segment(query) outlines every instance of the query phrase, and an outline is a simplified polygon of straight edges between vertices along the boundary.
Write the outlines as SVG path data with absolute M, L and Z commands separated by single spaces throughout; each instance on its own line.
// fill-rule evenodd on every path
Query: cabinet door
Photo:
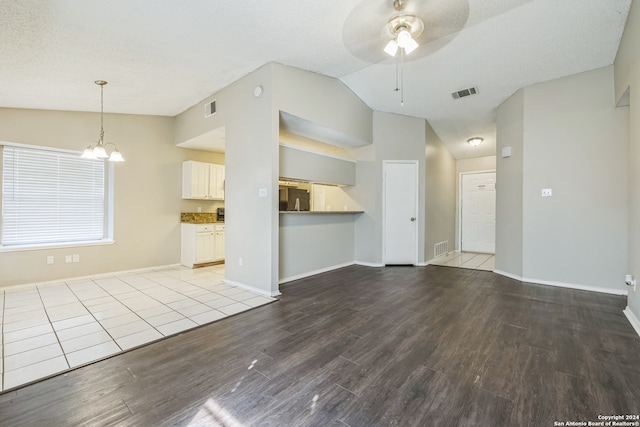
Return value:
M 215 245 L 214 256 L 216 261 L 225 259 L 225 231 L 217 231 L 215 234 Z
M 209 168 L 207 163 L 194 162 L 193 166 L 192 181 L 192 191 L 193 197 L 203 198 L 207 198 L 209 189 Z
M 214 232 L 202 232 L 196 234 L 196 263 L 201 263 L 214 261 L 215 257 L 215 237 Z
M 224 200 L 224 166 L 221 165 L 211 164 L 209 168 L 209 194 L 210 198 L 215 199 Z
M 196 199 L 203 199 L 208 198 L 209 180 L 209 166 L 205 163 L 193 161 L 188 161 L 183 163 L 183 198 Z

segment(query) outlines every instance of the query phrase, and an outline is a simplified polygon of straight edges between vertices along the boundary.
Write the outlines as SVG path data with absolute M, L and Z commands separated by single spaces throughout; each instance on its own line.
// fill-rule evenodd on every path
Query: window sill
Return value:
M 103 239 L 105 240 L 94 241 L 78 242 L 58 243 L 44 244 L 22 245 L 0 246 L 0 253 L 9 252 L 44 250 L 70 248 L 96 246 L 110 245 L 116 242 L 112 239 Z

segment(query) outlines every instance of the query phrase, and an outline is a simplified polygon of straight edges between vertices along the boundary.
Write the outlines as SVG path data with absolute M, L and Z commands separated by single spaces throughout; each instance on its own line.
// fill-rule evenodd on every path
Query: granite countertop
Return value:
M 351 211 L 347 210 L 349 211 L 281 211 L 278 213 L 283 214 L 303 214 L 308 215 L 321 214 L 353 214 L 364 213 L 364 211 Z
M 200 212 L 196 213 L 186 212 L 181 212 L 181 223 L 203 224 L 214 223 L 224 223 L 224 221 L 217 221 L 217 214 L 214 212 Z

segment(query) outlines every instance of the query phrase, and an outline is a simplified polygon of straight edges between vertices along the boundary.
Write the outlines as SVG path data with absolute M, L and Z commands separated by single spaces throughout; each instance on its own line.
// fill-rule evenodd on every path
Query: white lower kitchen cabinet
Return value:
M 181 264 L 191 268 L 200 264 L 204 264 L 224 260 L 224 224 L 201 224 L 181 223 Z
M 225 226 L 221 224 L 215 224 L 215 232 L 214 255 L 214 260 L 224 260 L 225 256 Z

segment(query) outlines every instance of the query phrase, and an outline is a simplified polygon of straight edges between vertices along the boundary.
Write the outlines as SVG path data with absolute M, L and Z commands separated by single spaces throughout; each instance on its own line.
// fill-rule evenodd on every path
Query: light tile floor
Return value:
M 486 254 L 466 252 L 452 252 L 447 255 L 437 258 L 429 262 L 430 265 L 437 265 L 473 269 L 491 271 L 495 270 L 495 256 L 492 254 Z
M 90 278 L 11 287 L 0 290 L 0 330 L 2 337 L 0 344 L 0 391 L 5 390 L 109 356 L 140 345 L 274 301 L 274 299 L 223 283 L 224 265 L 193 269 L 183 267 L 165 268 L 136 273 L 128 272 Z

